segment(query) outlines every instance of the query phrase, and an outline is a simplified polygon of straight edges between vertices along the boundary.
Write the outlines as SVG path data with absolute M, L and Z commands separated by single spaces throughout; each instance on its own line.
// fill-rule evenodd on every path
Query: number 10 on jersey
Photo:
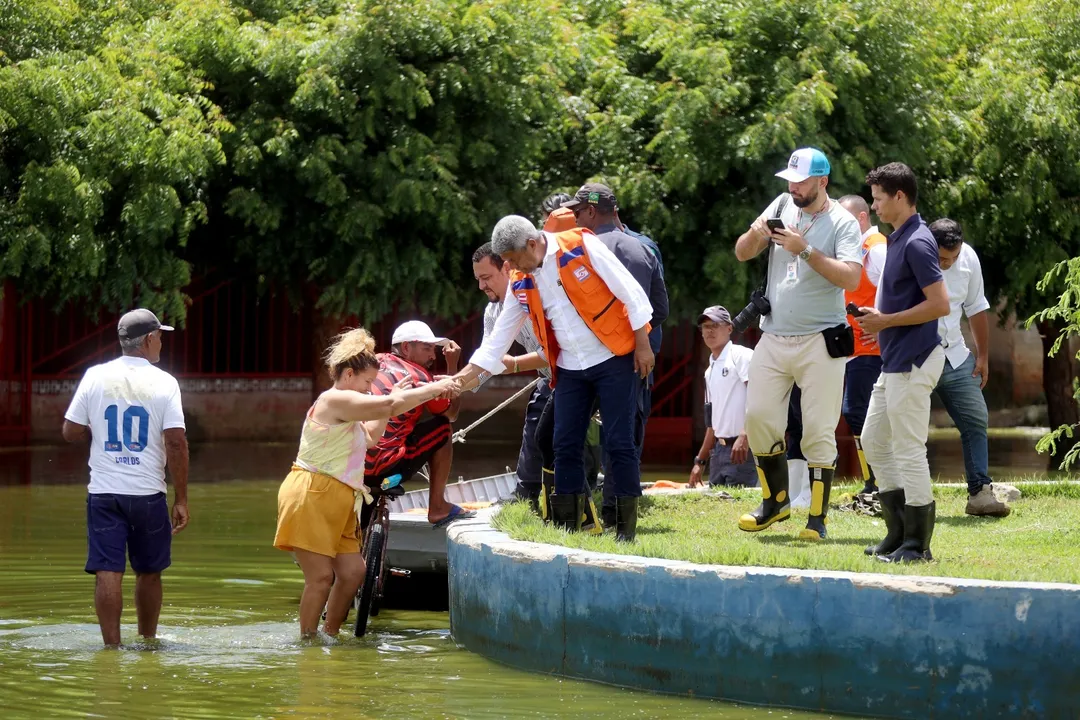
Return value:
M 123 446 L 121 444 L 118 432 L 119 408 L 114 403 L 105 409 L 104 417 L 107 423 L 108 437 L 104 445 L 105 452 L 122 452 L 125 446 L 130 452 L 142 452 L 146 447 L 148 441 L 149 419 L 149 414 L 142 406 L 129 406 L 122 415 L 123 425 Z M 138 430 L 137 437 L 133 437 L 133 425 L 136 418 L 138 419 Z

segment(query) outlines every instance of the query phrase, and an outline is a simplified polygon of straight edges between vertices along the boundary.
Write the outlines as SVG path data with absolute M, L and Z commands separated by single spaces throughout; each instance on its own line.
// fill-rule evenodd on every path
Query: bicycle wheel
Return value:
M 379 564 L 380 568 L 371 603 L 370 616 L 374 617 L 378 616 L 385 591 L 386 575 L 386 567 L 384 558 L 380 558 Z
M 372 527 L 366 552 L 365 551 L 366 575 L 361 588 L 354 633 L 356 637 L 363 637 L 366 633 L 367 627 L 377 583 L 382 567 L 382 550 L 385 540 L 382 524 L 377 524 Z

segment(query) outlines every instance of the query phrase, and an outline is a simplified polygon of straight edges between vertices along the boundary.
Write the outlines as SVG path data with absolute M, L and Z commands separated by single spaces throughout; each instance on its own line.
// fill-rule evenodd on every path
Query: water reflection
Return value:
M 631 718 L 814 718 L 813 714 L 762 710 L 687 698 L 658 696 L 511 670 L 459 649 L 450 637 L 447 613 L 385 610 L 372 622 L 369 636 L 303 644 L 298 638 L 296 615 L 303 578 L 288 556 L 271 547 L 278 480 L 199 482 L 190 487 L 193 524 L 173 543 L 174 566 L 165 573 L 160 639 L 154 643 L 139 642 L 134 624 L 133 577 L 125 577 L 124 650 L 103 650 L 93 611 L 93 578 L 81 571 L 85 555 L 83 481 L 59 483 L 35 476 L 33 484 L 0 487 L 0 706 L 2 718 L 104 717 L 109 718 L 366 718 Z

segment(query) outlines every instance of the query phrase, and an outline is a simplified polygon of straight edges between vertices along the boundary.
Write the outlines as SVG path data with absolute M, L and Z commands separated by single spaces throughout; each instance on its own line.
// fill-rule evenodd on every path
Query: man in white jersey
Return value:
M 185 529 L 189 519 L 187 504 L 188 448 L 178 383 L 171 375 L 153 366 L 161 358 L 161 331 L 173 331 L 148 310 L 139 308 L 124 315 L 117 324 L 123 357 L 88 368 L 65 415 L 62 436 L 70 443 L 89 443 L 90 479 L 87 502 L 88 558 L 85 571 L 96 576 L 95 606 L 104 643 L 109 647 L 119 646 L 123 579 L 128 557 L 136 574 L 135 599 L 139 634 L 145 638 L 155 638 L 162 601 L 161 573 L 170 565 L 171 536 Z M 166 493 L 165 470 L 167 463 L 174 488 L 174 503 L 170 519 Z

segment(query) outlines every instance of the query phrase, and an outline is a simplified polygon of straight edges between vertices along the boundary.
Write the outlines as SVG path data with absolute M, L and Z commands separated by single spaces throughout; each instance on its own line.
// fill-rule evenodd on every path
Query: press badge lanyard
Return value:
M 798 222 L 796 222 L 796 228 L 803 237 L 805 238 L 821 216 L 829 211 L 831 204 L 831 199 L 828 199 L 826 205 L 819 211 L 812 216 L 810 223 L 805 229 L 798 229 Z
M 800 229 L 796 220 L 796 228 L 803 237 L 805 239 L 820 217 L 828 212 L 831 206 L 832 201 L 830 197 L 823 208 L 812 216 L 809 225 L 804 229 Z M 798 272 L 799 258 L 796 256 L 788 263 L 787 267 L 786 280 L 792 282 L 796 281 L 798 277 Z

